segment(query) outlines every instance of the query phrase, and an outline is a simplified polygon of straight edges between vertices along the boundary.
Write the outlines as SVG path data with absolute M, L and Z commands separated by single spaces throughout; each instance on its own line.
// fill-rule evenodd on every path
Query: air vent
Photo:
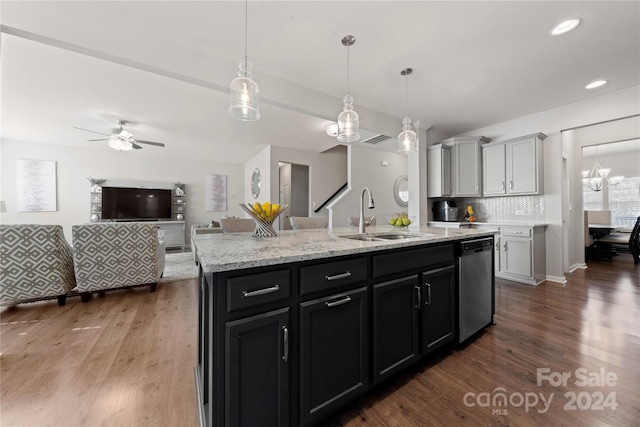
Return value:
M 391 137 L 384 135 L 381 134 L 374 137 L 368 139 L 364 141 L 362 141 L 363 143 L 372 144 L 376 144 L 391 138 Z

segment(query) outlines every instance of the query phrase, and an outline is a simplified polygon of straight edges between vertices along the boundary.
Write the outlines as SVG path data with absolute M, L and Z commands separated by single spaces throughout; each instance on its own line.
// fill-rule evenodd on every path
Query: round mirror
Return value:
M 260 172 L 258 168 L 256 168 L 253 172 L 251 178 L 251 193 L 254 199 L 257 199 L 260 193 L 260 188 L 261 176 Z
M 408 182 L 408 178 L 405 174 L 397 178 L 394 185 L 394 197 L 396 201 L 399 205 L 404 207 L 408 206 L 409 197 Z

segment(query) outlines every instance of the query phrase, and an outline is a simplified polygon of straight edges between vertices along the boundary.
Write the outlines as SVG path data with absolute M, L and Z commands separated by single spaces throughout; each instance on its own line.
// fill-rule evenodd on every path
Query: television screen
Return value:
M 102 187 L 102 219 L 111 220 L 165 220 L 171 218 L 171 190 L 165 189 L 131 188 L 117 187 Z

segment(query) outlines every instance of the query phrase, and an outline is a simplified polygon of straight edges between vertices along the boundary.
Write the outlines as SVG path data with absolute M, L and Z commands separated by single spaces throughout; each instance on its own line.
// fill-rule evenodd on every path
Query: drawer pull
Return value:
M 283 325 L 282 329 L 283 333 L 283 352 L 282 361 L 286 363 L 287 361 L 288 363 L 289 353 L 289 332 L 287 327 Z
M 346 278 L 351 277 L 352 273 L 348 271 L 347 272 L 331 276 L 325 276 L 325 279 L 328 281 L 338 280 Z
M 343 299 L 335 301 L 327 302 L 325 303 L 327 307 L 333 307 L 345 304 L 350 302 L 351 301 L 351 297 L 348 296 Z
M 425 283 L 425 284 L 427 287 L 428 295 L 428 299 L 425 303 L 425 305 L 431 305 L 431 287 L 430 283 Z
M 274 286 L 253 291 L 244 291 L 242 292 L 243 298 L 245 298 L 263 295 L 272 293 L 277 292 L 281 289 L 278 285 L 274 285 Z

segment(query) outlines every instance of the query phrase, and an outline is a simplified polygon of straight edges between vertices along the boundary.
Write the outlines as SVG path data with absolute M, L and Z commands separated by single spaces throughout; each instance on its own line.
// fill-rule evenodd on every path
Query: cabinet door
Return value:
M 538 170 L 537 159 L 537 139 L 532 137 L 521 141 L 517 141 L 507 144 L 507 159 L 508 191 L 509 194 L 530 194 L 538 192 L 537 183 Z
M 455 185 L 455 196 L 479 196 L 481 191 L 480 184 L 480 158 L 479 145 L 478 141 L 459 141 L 454 145 L 455 159 L 454 177 Z
M 301 345 L 300 366 L 300 403 L 301 425 L 316 421 L 351 399 L 362 390 L 368 387 L 368 333 L 368 307 L 367 288 L 360 288 L 352 291 L 300 304 Z
M 527 238 L 512 238 L 504 236 L 501 236 L 501 241 L 503 250 L 502 253 L 501 268 L 503 272 L 529 277 L 532 277 L 532 254 L 531 239 Z
M 452 185 L 452 174 L 451 153 L 450 148 L 446 147 L 442 147 L 442 161 L 441 165 L 442 171 L 442 181 L 441 196 L 451 196 L 453 188 Z
M 495 272 L 499 272 L 501 269 L 501 267 L 500 244 L 501 240 L 499 235 L 495 235 L 494 238 L 494 268 Z
M 439 197 L 451 195 L 452 190 L 451 173 L 451 153 L 450 148 L 439 144 L 428 148 L 427 155 L 427 175 L 428 173 L 427 187 L 428 197 Z
M 493 146 L 483 146 L 482 151 L 483 173 L 483 196 L 498 195 L 502 195 L 506 194 L 505 177 L 505 145 L 503 144 Z
M 446 267 L 429 271 L 422 274 L 422 305 L 423 311 L 422 316 L 423 334 L 422 351 L 425 355 L 455 338 L 455 270 L 453 265 Z
M 420 303 L 419 299 L 420 289 L 417 275 L 407 277 L 373 285 L 373 358 L 374 382 L 378 382 L 389 376 L 418 358 L 419 354 L 419 322 L 419 315 Z
M 289 328 L 289 307 L 279 310 L 227 323 L 226 328 L 226 384 L 225 388 L 226 426 L 282 426 L 289 425 L 289 350 L 288 346 Z

